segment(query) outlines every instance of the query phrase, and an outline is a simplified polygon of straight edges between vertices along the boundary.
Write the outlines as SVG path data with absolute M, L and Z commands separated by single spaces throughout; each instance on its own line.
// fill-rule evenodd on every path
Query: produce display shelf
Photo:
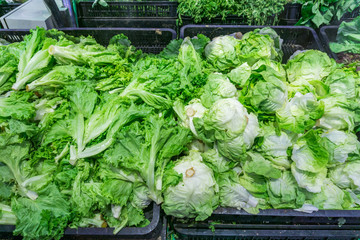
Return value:
M 177 8 L 178 4 L 177 1 L 116 1 L 107 1 L 108 7 L 101 6 L 99 4 L 93 7 L 93 1 L 82 1 L 76 3 L 76 10 L 79 27 L 132 27 L 169 28 L 176 29 L 177 13 Z
M 65 230 L 63 239 L 84 239 L 88 240 L 105 239 L 147 239 L 156 240 L 161 239 L 161 235 L 163 231 L 163 219 L 160 213 L 160 206 L 154 203 L 144 210 L 146 218 L 150 220 L 150 224 L 144 227 L 129 227 L 123 228 L 120 232 L 115 235 L 113 233 L 114 228 L 83 228 L 73 229 L 69 228 Z M 0 225 L 0 239 L 13 239 L 12 233 L 16 226 Z
M 99 43 L 106 46 L 109 42 L 112 37 L 118 34 L 123 34 L 127 36 L 131 42 L 133 46 L 139 49 L 143 50 L 143 52 L 156 54 L 160 52 L 169 44 L 171 40 L 176 39 L 176 32 L 171 29 L 139 28 L 62 28 L 61 30 L 66 34 L 71 35 L 76 37 L 81 36 L 93 36 L 97 41 Z M 29 30 L 16 30 L 2 29 L 0 32 L 0 37 L 10 42 L 22 41 L 23 37 L 28 34 L 29 34 Z
M 285 62 L 290 58 L 292 54 L 299 50 L 314 49 L 324 51 L 320 40 L 317 34 L 312 28 L 299 26 L 271 26 L 279 35 L 284 41 L 282 47 L 284 54 L 283 58 L 283 62 Z M 256 29 L 266 27 L 264 26 L 255 26 L 233 25 L 186 25 L 180 29 L 180 37 L 183 38 L 188 36 L 191 37 L 197 36 L 197 34 L 202 34 L 210 38 L 213 38 L 217 36 L 232 34 L 232 33 L 239 32 L 245 33 Z
M 354 210 L 321 210 L 311 213 L 307 213 L 286 209 L 275 209 L 263 210 L 257 215 L 250 214 L 242 210 L 227 208 L 218 208 L 208 220 L 201 222 L 186 222 L 173 218 L 170 219 L 170 224 L 175 233 L 182 239 L 201 240 L 210 239 L 269 240 L 287 239 L 292 240 L 349 240 L 360 238 L 360 211 Z

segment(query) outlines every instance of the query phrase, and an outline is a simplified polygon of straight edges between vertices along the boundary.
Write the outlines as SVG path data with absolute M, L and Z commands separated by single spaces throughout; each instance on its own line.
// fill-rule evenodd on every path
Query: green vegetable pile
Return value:
M 296 25 L 302 25 L 311 27 L 318 28 L 323 25 L 327 25 L 334 21 L 338 21 L 348 12 L 352 12 L 360 6 L 360 0 L 295 0 L 295 2 L 302 4 L 301 17 L 299 21 Z
M 57 31 L 34 30 L 21 42 L 0 46 L 0 224 L 17 225 L 14 233 L 28 239 L 61 239 L 65 228 L 94 227 L 112 227 L 116 233 L 126 226 L 144 227 L 150 222 L 143 214 L 152 201 L 161 204 L 166 214 L 181 218 L 207 219 L 218 206 L 242 209 L 255 214 L 261 209 L 274 208 L 289 208 L 309 212 L 319 209 L 360 209 L 360 144 L 355 134 L 360 124 L 360 77 L 354 68 L 341 68 L 324 53 L 314 50 L 296 52 L 286 64 L 282 64 L 281 38 L 270 27 L 243 34 L 241 40 L 230 36 L 220 36 L 211 40 L 202 35 L 173 41 L 159 55 L 145 54 L 136 50 L 125 36 L 117 35 L 110 40 L 108 47 L 101 46 L 91 37 L 74 38 Z

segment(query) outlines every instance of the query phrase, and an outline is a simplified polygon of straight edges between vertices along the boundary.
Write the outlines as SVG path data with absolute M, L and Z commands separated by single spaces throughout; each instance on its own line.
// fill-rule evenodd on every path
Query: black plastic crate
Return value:
M 58 29 L 69 35 L 76 36 L 93 36 L 97 41 L 99 43 L 106 46 L 111 38 L 116 35 L 121 33 L 127 36 L 132 43 L 135 47 L 142 50 L 147 53 L 153 53 L 155 54 L 160 52 L 169 44 L 171 40 L 176 39 L 176 32 L 171 29 L 162 29 L 140 28 L 65 28 L 61 29 Z M 10 42 L 22 41 L 22 40 L 25 35 L 29 34 L 29 30 L 14 30 L 2 29 L 0 32 L 0 37 Z
M 262 210 L 259 214 L 254 215 L 241 210 L 226 208 L 218 208 L 208 220 L 201 222 L 195 222 L 190 220 L 184 221 L 175 218 L 171 218 L 170 223 L 173 230 L 178 235 L 180 239 L 189 239 L 193 240 L 208 239 L 250 239 L 273 240 L 283 239 L 296 240 L 340 240 L 344 239 L 349 240 L 360 238 L 360 211 L 352 210 L 343 211 L 337 210 L 322 210 L 310 214 L 286 209 L 276 209 Z
M 79 27 L 140 27 L 163 28 L 169 28 L 176 29 L 177 9 L 178 4 L 177 1 L 141 1 L 107 2 L 109 6 L 105 7 L 98 5 L 92 7 L 93 1 L 89 2 L 85 1 L 76 3 L 76 8 Z
M 83 228 L 73 229 L 69 228 L 65 230 L 63 239 L 84 239 L 88 240 L 109 239 L 147 239 L 156 240 L 161 239 L 161 235 L 164 230 L 163 219 L 160 214 L 160 206 L 154 203 L 145 210 L 145 214 L 146 218 L 150 220 L 150 224 L 144 227 L 129 227 L 123 228 L 120 232 L 115 235 L 113 233 L 114 228 Z M 0 239 L 13 239 L 12 233 L 16 226 L 0 225 Z
M 232 230 L 234 229 L 216 231 L 216 233 L 212 233 L 211 230 L 205 231 L 201 229 L 192 230 L 184 229 L 179 230 L 181 231 L 177 231 L 177 236 L 182 240 L 358 240 L 360 235 L 359 231 L 347 230 L 346 231 L 342 230 L 280 230 L 247 230 L 249 229 L 241 230 Z
M 2 16 L 18 7 L 19 5 L 20 7 L 21 3 L 10 3 L 6 4 L 0 4 L 0 16 Z
M 168 224 L 166 216 L 163 213 L 162 211 L 162 225 L 161 238 L 157 240 L 167 240 L 168 238 Z
M 120 18 L 137 18 L 142 17 L 149 18 L 147 17 L 164 18 L 177 18 L 177 7 L 178 3 L 175 1 L 133 1 L 115 2 L 107 1 L 109 7 L 104 7 L 98 4 L 92 7 L 93 1 L 84 2 L 77 2 L 79 17 L 90 18 L 101 18 L 105 17 L 113 18 L 111 17 Z
M 168 28 L 176 30 L 177 28 L 176 18 L 172 19 L 167 19 L 145 18 L 124 18 L 120 19 L 112 18 L 88 18 L 86 19 L 82 18 L 78 18 L 79 27 L 85 27 L 83 28 L 94 27 L 102 28 L 107 27 L 111 27 L 118 28 L 116 27 L 135 28 Z
M 300 20 L 301 16 L 301 11 L 302 5 L 298 3 L 293 4 L 289 3 L 284 6 L 284 11 L 282 12 L 281 13 L 279 17 L 279 25 L 294 25 Z
M 284 54 L 283 58 L 283 62 L 286 62 L 292 54 L 298 50 L 315 49 L 323 51 L 323 48 L 319 39 L 316 33 L 313 29 L 308 27 L 290 26 L 271 26 L 279 35 L 284 41 L 282 47 Z M 231 34 L 235 32 L 240 32 L 245 33 L 254 30 L 258 28 L 262 28 L 265 26 L 261 26 L 221 25 L 188 25 L 181 28 L 180 33 L 180 37 L 183 38 L 187 36 L 192 37 L 196 36 L 198 34 L 202 34 L 210 38 L 218 36 Z
M 325 49 L 329 55 L 331 57 L 335 59 L 336 60 L 338 60 L 337 54 L 331 51 L 329 45 L 330 42 L 335 42 L 336 40 L 338 30 L 339 26 L 325 26 L 320 29 L 320 36 L 323 42 Z
M 21 3 L 9 3 L 7 4 L 0 4 L 0 17 L 4 15 L 13 10 L 21 5 Z M 0 28 L 3 28 L 3 26 L 1 22 L 0 23 Z
M 94 37 L 100 44 L 107 45 L 110 39 L 114 36 L 122 33 L 126 35 L 132 43 L 133 45 L 147 53 L 159 53 L 171 40 L 176 38 L 176 32 L 171 29 L 138 29 L 120 28 L 110 29 L 88 28 L 84 29 L 72 28 L 67 28 L 65 29 L 59 29 L 66 34 L 74 36 L 85 36 L 89 35 Z M 128 227 L 123 229 L 116 235 L 113 234 L 113 229 L 109 228 L 89 228 L 67 229 L 64 234 L 64 239 L 84 239 L 88 240 L 103 239 L 159 239 L 164 227 L 160 212 L 160 207 L 154 203 L 145 212 L 146 217 L 151 221 L 149 225 L 141 228 L 133 227 Z M 29 30 L 18 30 L 0 29 L 0 37 L 10 42 L 15 42 L 22 41 L 25 35 L 29 34 Z M 14 229 L 14 226 L 0 226 L 0 239 L 13 238 L 12 233 Z
M 200 240 L 216 239 L 263 240 L 280 240 L 284 239 L 293 240 L 351 240 L 360 238 L 360 211 L 354 210 L 322 210 L 310 214 L 287 209 L 275 209 L 263 210 L 258 214 L 254 215 L 241 210 L 229 208 L 217 208 L 210 218 L 205 221 L 197 222 L 190 220 L 183 220 L 174 218 L 170 218 L 171 229 L 178 235 L 179 239 Z M 323 48 L 317 35 L 313 29 L 307 27 L 289 26 L 271 26 L 280 36 L 283 40 L 284 62 L 297 50 L 316 49 L 323 51 Z M 236 32 L 240 32 L 245 33 L 265 26 L 228 26 L 224 25 L 210 26 L 187 25 L 180 30 L 180 37 L 183 38 L 187 36 L 193 37 L 199 34 L 203 34 L 211 38 L 222 35 L 227 35 Z

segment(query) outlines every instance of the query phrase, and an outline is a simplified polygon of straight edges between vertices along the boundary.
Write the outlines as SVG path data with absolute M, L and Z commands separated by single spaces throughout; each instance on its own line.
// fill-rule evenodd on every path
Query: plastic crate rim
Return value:
M 324 26 L 320 28 L 320 33 L 323 34 L 327 34 L 324 32 L 328 29 L 338 29 L 339 27 L 339 25 L 327 25 L 329 26 Z
M 240 210 L 232 208 L 223 208 L 219 207 L 221 208 L 216 209 L 213 214 L 218 215 L 232 215 L 237 216 L 235 215 L 248 216 L 272 216 L 295 217 L 352 217 L 359 218 L 360 216 L 360 210 L 321 210 L 311 213 L 307 213 L 299 211 L 295 211 L 294 209 L 268 209 L 262 210 L 257 214 L 253 214 L 249 213 L 244 210 Z
M 313 33 L 314 36 L 316 36 L 316 33 L 314 29 L 310 27 L 304 26 L 282 26 L 262 25 L 217 25 L 210 25 L 212 24 L 202 25 L 190 24 L 182 27 L 181 26 L 180 33 L 180 37 L 183 38 L 184 38 L 184 31 L 188 28 L 245 28 L 252 29 L 261 28 L 270 27 L 274 29 L 306 29 Z
M 326 33 L 327 28 L 328 29 L 337 28 L 339 27 L 337 26 L 331 25 L 333 26 L 324 26 L 320 28 L 320 33 L 328 45 L 329 42 L 329 39 Z
M 185 31 L 188 28 L 237 28 L 254 29 L 254 30 L 258 28 L 270 27 L 274 29 L 305 29 L 309 31 L 314 38 L 315 41 L 320 51 L 324 51 L 324 49 L 322 45 L 320 40 L 314 29 L 310 27 L 304 26 L 281 26 L 261 25 L 251 25 L 253 26 L 245 25 L 200 25 L 190 24 L 182 27 L 181 26 L 180 33 L 180 38 L 184 39 Z
M 60 28 L 57 30 L 62 31 L 101 31 L 105 30 L 104 31 L 110 30 L 108 31 L 139 31 L 137 30 L 144 31 L 158 31 L 171 32 L 172 34 L 172 38 L 175 39 L 176 39 L 177 36 L 176 31 L 170 28 L 121 28 L 115 27 L 117 28 L 98 28 L 92 27 L 76 28 L 72 27 L 74 28 Z
M 338 237 L 341 239 L 340 237 L 350 237 L 350 239 L 356 238 L 360 236 L 360 231 L 348 230 L 290 230 L 286 229 L 270 230 L 251 230 L 245 229 L 241 230 L 235 229 L 216 229 L 214 233 L 209 229 L 199 229 L 179 228 L 175 227 L 174 230 L 181 235 L 185 235 L 193 239 L 201 238 L 200 239 L 208 238 L 211 239 L 225 237 L 255 237 L 268 237 L 265 239 L 278 239 L 272 237 L 287 237 L 287 239 L 292 239 L 292 237 L 312 238 L 316 239 L 320 238 L 325 240 L 329 237 Z
M 339 28 L 339 26 L 337 25 L 327 25 L 329 26 L 324 26 L 320 28 L 320 34 L 322 38 L 324 44 L 329 55 L 330 54 L 335 60 L 339 59 L 337 58 L 337 54 L 331 51 L 330 46 L 330 40 L 327 33 L 326 32 L 327 30 L 332 29 L 334 30 Z
M 71 28 L 60 28 L 57 30 L 62 31 L 104 31 L 102 30 L 107 31 L 107 30 L 114 31 L 139 31 L 137 30 L 144 31 L 162 31 L 171 32 L 172 36 L 172 39 L 176 39 L 177 38 L 177 34 L 176 31 L 170 28 L 92 28 L 77 28 L 73 27 Z M 30 29 L 0 29 L 0 32 L 22 32 L 26 32 L 30 33 Z
M 29 32 L 29 34 L 31 29 L 0 29 L 0 32 Z

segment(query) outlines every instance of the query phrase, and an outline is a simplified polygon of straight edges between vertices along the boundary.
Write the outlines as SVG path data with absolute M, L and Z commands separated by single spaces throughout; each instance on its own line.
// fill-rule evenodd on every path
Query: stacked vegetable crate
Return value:
M 170 42 L 172 40 L 176 38 L 176 32 L 171 29 L 153 29 L 119 28 L 104 29 L 94 28 L 83 28 L 81 29 L 75 28 L 58 29 L 68 35 L 67 37 L 91 36 L 95 38 L 97 42 L 105 46 L 107 45 L 112 37 L 119 34 L 123 34 L 127 36 L 134 46 L 146 53 L 152 53 L 156 54 L 163 50 Z M 163 235 L 166 231 L 166 221 L 161 213 L 160 206 L 155 203 L 151 203 L 144 211 L 144 215 L 150 222 L 146 227 L 126 227 L 116 234 L 113 234 L 113 228 L 83 228 L 73 229 L 69 228 L 64 231 L 64 239 L 98 239 L 102 238 L 111 239 L 154 239 L 152 240 L 165 239 Z M 24 36 L 29 35 L 29 30 L 20 30 L 0 29 L 0 38 L 12 43 L 15 42 L 23 41 Z M 0 225 L 0 239 L 14 239 L 13 233 L 15 226 L 11 225 Z M 52 35 L 48 35 L 50 38 Z
M 193 17 L 184 15 L 177 11 L 178 7 L 177 1 L 170 1 L 166 0 L 156 1 L 151 1 L 147 0 L 143 1 L 108 1 L 106 7 L 99 4 L 93 5 L 93 0 L 87 0 L 83 1 L 78 1 L 74 2 L 74 9 L 76 13 L 79 27 L 143 27 L 168 28 L 177 29 L 177 25 L 182 26 L 190 24 L 232 25 L 240 25 L 257 24 L 251 23 L 245 17 L 234 15 L 229 15 L 225 17 L 219 16 L 209 20 L 204 18 L 200 21 L 195 21 Z M 263 21 L 262 25 L 295 25 L 301 18 L 302 5 L 298 3 L 289 3 L 284 6 L 284 10 L 278 13 L 268 17 Z M 339 21 L 333 21 L 332 24 L 338 25 L 343 21 L 350 21 L 355 17 L 359 15 L 359 7 L 353 11 L 345 14 Z
M 143 1 L 113 1 L 107 1 L 108 6 L 104 7 L 99 4 L 93 6 L 93 1 L 89 0 L 74 2 L 74 9 L 76 13 L 79 27 L 156 27 L 177 29 L 178 22 L 180 26 L 191 24 L 233 25 L 239 25 L 241 24 L 248 25 L 248 20 L 241 16 L 230 15 L 225 18 L 219 16 L 209 20 L 203 18 L 200 22 L 196 22 L 192 17 L 184 15 L 179 16 L 179 20 L 177 9 L 178 5 L 177 1 L 170 1 L 166 0 L 158 1 L 151 1 L 147 0 Z M 277 14 L 270 16 L 265 20 L 264 25 L 295 25 L 301 16 L 301 4 L 295 4 L 289 3 L 284 6 L 284 10 Z
M 113 2 L 109 1 L 107 2 L 108 6 L 105 7 L 98 4 L 93 7 L 93 1 L 81 1 L 76 3 L 76 10 L 79 27 L 121 27 L 154 28 L 167 28 L 176 29 L 177 11 L 177 2 L 164 0 L 164 1 L 122 1 Z
M 300 212 L 288 209 L 275 209 L 263 210 L 257 215 L 250 214 L 243 210 L 239 210 L 230 208 L 219 208 L 215 210 L 210 218 L 204 221 L 198 222 L 191 220 L 186 221 L 177 219 L 172 217 L 169 220 L 171 228 L 180 239 L 202 240 L 209 239 L 251 239 L 268 240 L 272 239 L 307 240 L 316 240 L 329 239 L 333 240 L 350 239 L 358 239 L 360 236 L 360 212 L 356 210 L 321 210 L 316 212 L 308 213 Z M 323 46 L 315 31 L 311 28 L 305 27 L 273 26 L 273 28 L 284 41 L 282 49 L 284 53 L 283 61 L 286 62 L 297 50 L 315 49 L 323 51 Z M 203 34 L 211 38 L 222 35 L 232 34 L 236 32 L 246 33 L 262 26 L 232 26 L 216 25 L 212 26 L 206 25 L 188 25 L 181 28 L 180 33 L 180 38 L 193 37 L 199 34 Z M 334 32 L 333 26 L 330 31 Z

